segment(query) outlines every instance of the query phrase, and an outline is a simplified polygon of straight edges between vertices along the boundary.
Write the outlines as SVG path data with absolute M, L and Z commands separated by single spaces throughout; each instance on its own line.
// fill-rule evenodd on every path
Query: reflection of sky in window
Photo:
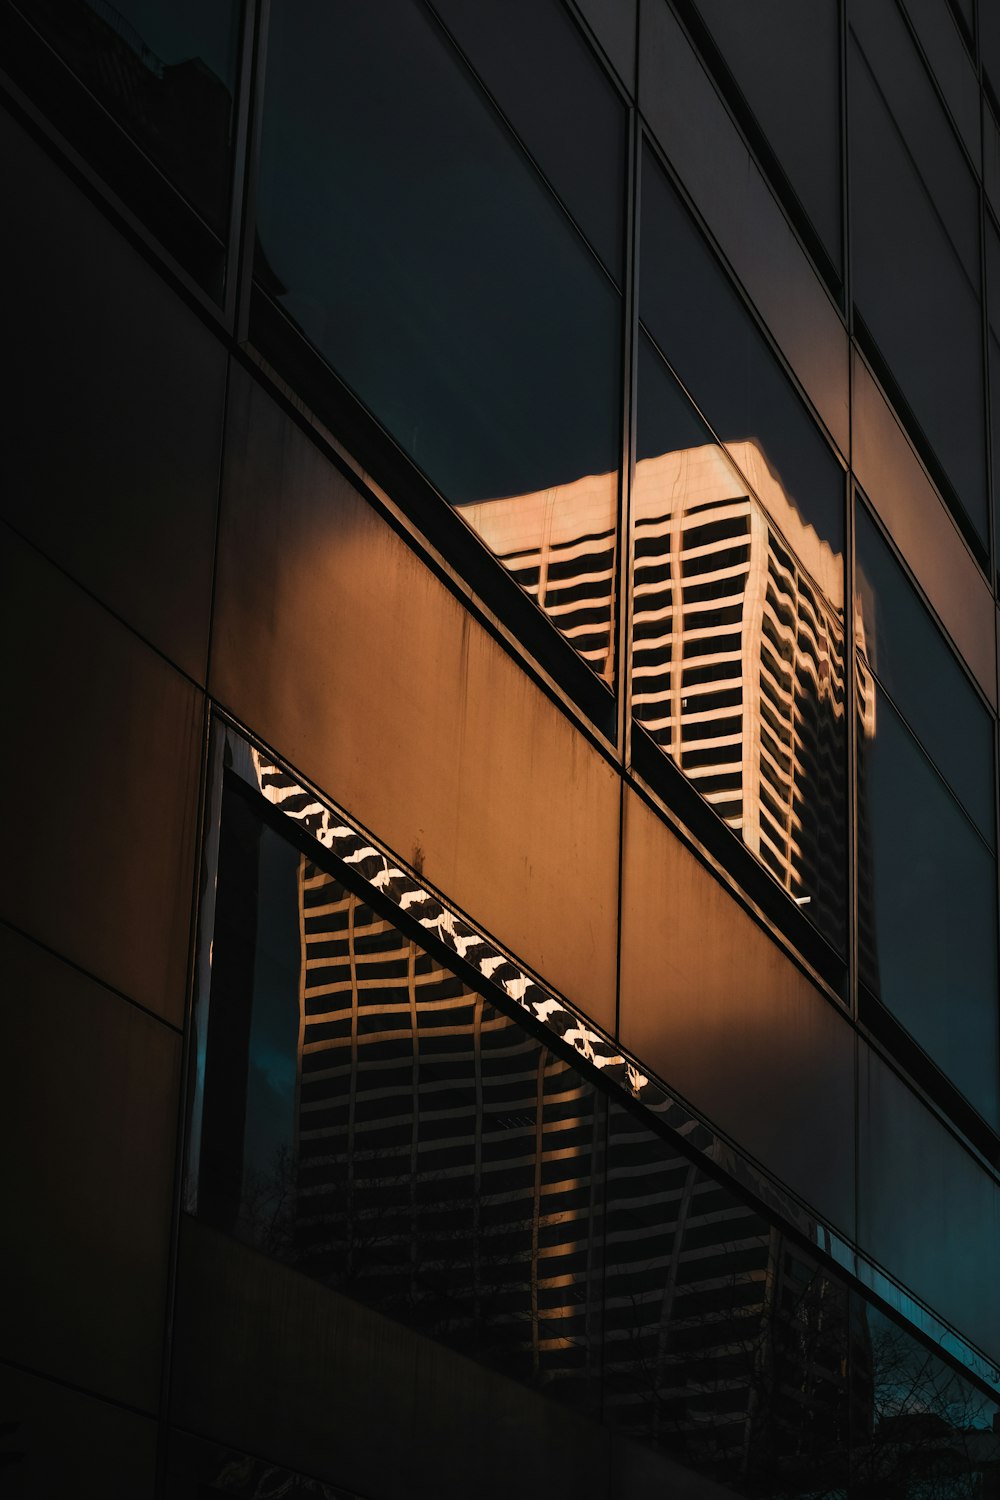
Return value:
M 994 1419 L 1000 1408 L 991 1398 L 874 1308 L 864 1309 L 871 1349 L 875 1420 L 905 1415 L 931 1414 L 958 1431 L 967 1430 L 992 1431 Z
M 298 992 L 300 961 L 299 919 L 296 873 L 300 856 L 295 849 L 267 826 L 261 833 L 258 878 L 258 920 L 248 1066 L 244 1166 L 244 1185 L 254 1173 L 266 1178 L 274 1174 L 282 1148 L 290 1152 L 294 1143 L 299 1013 Z

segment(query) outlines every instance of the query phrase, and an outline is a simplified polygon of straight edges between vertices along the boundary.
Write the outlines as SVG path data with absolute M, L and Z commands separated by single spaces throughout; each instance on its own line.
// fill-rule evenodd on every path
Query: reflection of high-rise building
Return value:
M 831 836 L 844 785 L 843 560 L 801 520 L 754 443 L 730 446 L 739 470 L 715 445 L 639 461 L 633 505 L 636 555 L 633 627 L 633 701 L 636 717 L 797 901 L 827 911 L 837 912 L 843 877 L 844 841 Z
M 461 514 L 601 678 L 611 682 L 614 672 L 614 605 L 616 584 L 617 508 L 618 475 L 590 475 L 534 493 L 463 505 Z
M 809 1402 L 818 1438 L 800 1454 L 802 1472 L 834 1451 L 844 1418 L 841 1359 L 847 1302 L 809 1258 L 620 1106 L 612 1105 L 562 1056 L 531 1036 L 331 875 L 300 855 L 297 885 L 302 949 L 295 1164 L 288 1229 L 291 1258 L 301 1269 L 520 1377 L 586 1407 L 595 1403 L 600 1378 L 618 1425 L 720 1473 L 741 1462 L 772 1472 L 778 1449 L 796 1469 L 793 1402 Z
M 0 1244 L 0 1468 L 12 1494 L 371 1500 L 623 1500 L 674 1494 L 722 1500 L 986 1500 L 1000 1384 L 1000 1282 L 989 1270 L 1000 1210 L 997 569 L 1000 519 L 1000 4 L 995 0 L 288 0 L 0 0 L 0 139 L 7 365 L 0 528 L 8 783 L 0 845 L 0 1019 L 10 1210 Z
M 631 686 L 634 717 L 781 883 L 824 929 L 838 924 L 846 847 L 836 815 L 845 795 L 843 560 L 801 517 L 754 442 L 739 442 L 724 451 L 714 443 L 638 460 L 633 495 L 634 559 Z M 592 476 L 545 491 L 462 507 L 468 521 L 576 647 L 600 672 L 609 673 L 615 583 L 614 530 L 607 521 L 617 476 Z
M 449 1338 L 544 1383 L 587 1376 L 588 1360 L 598 1358 L 598 1337 L 589 1327 L 598 1262 L 599 1217 L 592 1212 L 590 1164 L 602 1118 L 593 1091 L 561 1058 L 523 1032 L 354 894 L 303 858 L 299 873 L 303 944 L 298 1110 L 298 1188 L 294 1215 L 296 1255 L 304 1267 L 424 1327 L 447 1328 Z

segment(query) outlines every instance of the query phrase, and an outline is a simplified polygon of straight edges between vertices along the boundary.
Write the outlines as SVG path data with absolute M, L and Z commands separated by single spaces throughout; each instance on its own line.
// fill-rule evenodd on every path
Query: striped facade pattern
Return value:
M 618 499 L 618 473 L 592 475 L 532 493 L 460 506 L 460 513 L 601 679 L 611 684 L 614 678 L 614 640 Z
M 787 890 L 827 931 L 839 917 L 845 855 L 841 830 L 845 792 L 845 697 L 843 559 L 802 520 L 754 442 L 709 444 L 638 461 L 633 492 L 633 588 L 631 682 L 633 716 Z M 462 512 L 514 576 L 600 675 L 610 681 L 615 580 L 615 475 L 591 476 L 546 491 L 465 507 Z
M 758 1215 L 686 1160 L 544 1044 L 470 988 L 335 878 L 302 856 L 298 876 L 302 936 L 295 1259 L 300 1268 L 506 1371 L 587 1407 L 600 1389 L 617 1425 L 728 1468 L 766 1434 L 774 1442 L 774 1391 L 762 1406 L 760 1379 L 783 1335 L 777 1308 L 796 1275 L 807 1277 L 799 1299 L 813 1300 L 827 1283 Z M 834 1339 L 828 1330 L 808 1371 L 797 1356 L 792 1388 L 836 1391 L 836 1364 L 816 1375 Z
M 739 444 L 740 469 L 719 447 L 709 446 L 644 461 L 637 466 L 632 681 L 634 715 L 797 902 L 812 906 L 817 918 L 837 910 L 843 879 L 842 807 L 844 802 L 845 688 L 842 561 L 798 516 L 752 444 Z M 754 475 L 756 487 L 746 484 L 744 468 Z

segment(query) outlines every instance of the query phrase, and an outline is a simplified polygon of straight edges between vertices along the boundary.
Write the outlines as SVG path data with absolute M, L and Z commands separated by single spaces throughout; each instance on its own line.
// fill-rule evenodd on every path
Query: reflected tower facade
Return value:
M 8 363 L 0 544 L 9 775 L 0 853 L 0 1026 L 9 1223 L 0 1240 L 0 1472 L 13 1500 L 92 1492 L 107 1500 L 469 1500 L 646 1500 L 991 1500 L 1000 1474 L 1000 795 L 1000 3 L 988 0 L 281 0 L 0 0 L 0 118 Z
M 843 889 L 846 847 L 839 811 L 844 797 L 845 693 L 843 558 L 802 519 L 756 442 L 710 443 L 637 460 L 632 499 L 634 573 L 631 648 L 631 704 L 636 720 L 822 931 L 843 941 Z M 611 675 L 616 539 L 607 526 L 608 500 L 618 476 L 591 476 L 544 491 L 461 507 L 463 515 L 522 586 L 602 677 Z
M 532 1035 L 325 868 L 301 854 L 284 865 L 286 883 L 294 881 L 299 957 L 286 965 L 285 1007 L 296 1010 L 294 1082 L 289 1090 L 290 1149 L 264 1154 L 248 1110 L 241 1200 L 233 1222 L 239 1235 L 308 1275 L 585 1412 L 608 1408 L 617 1427 L 707 1473 L 743 1476 L 755 1494 L 803 1482 L 817 1465 L 832 1479 L 845 1465 L 847 1298 L 808 1254 L 588 1081 L 564 1054 Z M 202 1187 L 199 1212 L 215 1215 L 217 1199 Z M 263 1009 L 275 1001 L 262 985 L 254 1002 Z

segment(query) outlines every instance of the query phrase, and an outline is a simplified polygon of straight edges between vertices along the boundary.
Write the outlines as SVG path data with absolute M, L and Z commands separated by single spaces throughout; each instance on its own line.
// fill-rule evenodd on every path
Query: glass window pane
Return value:
M 633 500 L 634 544 L 632 684 L 634 715 L 835 947 L 843 945 L 846 811 L 844 703 L 843 560 L 803 519 L 753 443 L 730 443 L 728 452 L 715 442 L 645 334 L 639 353 L 638 452 Z
M 593 30 L 594 34 L 631 94 L 635 92 L 637 14 L 639 0 L 579 0 L 578 8 Z
M 1000 238 L 988 213 L 986 217 L 986 261 L 987 301 L 989 316 L 989 338 L 988 345 L 990 384 L 990 413 L 993 454 L 993 473 L 992 488 L 997 555 L 994 560 L 996 571 L 1000 576 Z
M 861 731 L 859 738 L 859 896 L 862 979 L 995 1129 L 1000 1123 L 998 1096 L 998 1003 L 996 943 L 996 865 L 993 857 L 861 661 L 859 668 Z
M 642 1441 L 747 1496 L 790 1496 L 838 1494 L 846 1476 L 848 1293 L 755 1212 L 617 1106 L 609 1111 L 607 1219 L 605 1418 Z
M 547 1393 L 587 1406 L 598 1398 L 601 1214 L 596 1169 L 605 1130 L 603 1095 L 562 1058 L 475 992 L 365 901 L 262 822 L 242 796 L 226 795 L 223 808 L 197 1212 L 271 1256 Z
M 850 52 L 852 234 L 855 303 L 913 414 L 979 537 L 985 542 L 988 534 L 986 484 L 977 190 L 969 170 L 916 56 L 901 85 L 892 88 L 895 73 L 913 52 L 898 16 L 902 39 L 882 68 L 851 39 Z M 915 83 L 921 81 L 929 97 L 914 111 Z
M 340 861 L 314 847 L 321 864 L 283 835 L 280 815 L 234 779 L 223 795 L 202 1102 L 193 1107 L 194 1211 L 278 1260 L 548 1395 L 570 1402 L 672 1459 L 748 1498 L 883 1495 L 889 1479 L 921 1482 L 904 1493 L 923 1499 L 933 1476 L 976 1485 L 939 1492 L 972 1496 L 996 1459 L 995 1402 L 849 1289 L 744 1194 L 702 1168 L 696 1135 L 678 1143 L 664 1114 L 655 1124 L 606 1077 L 598 1088 L 587 1065 L 474 990 L 339 875 Z M 184 1475 L 222 1455 L 182 1444 L 173 1457 Z M 347 877 L 362 882 L 363 859 Z
M 863 1497 L 898 1496 L 903 1500 L 985 1500 L 994 1485 L 1000 1450 L 1000 1408 L 997 1403 L 875 1307 L 854 1296 L 852 1314 L 853 1383 L 852 1390 L 851 1494 Z
M 188 200 L 220 238 L 225 235 L 228 213 L 231 165 L 230 152 L 241 5 L 234 0 L 206 5 L 199 0 L 120 0 L 116 7 L 106 3 L 47 3 L 43 0 L 21 0 L 18 8 L 81 81 Z
M 945 103 L 973 161 L 978 164 L 980 149 L 980 91 L 976 69 L 954 8 L 960 0 L 907 0 L 906 12 L 926 59 L 942 91 Z M 970 25 L 969 38 L 974 33 Z
M 858 75 L 854 70 L 862 58 L 885 103 L 886 114 L 904 141 L 912 159 L 915 176 L 938 211 L 952 238 L 954 249 L 970 277 L 977 279 L 979 258 L 975 184 L 957 138 L 940 103 L 932 80 L 913 40 L 896 0 L 869 0 L 851 7 L 850 19 L 853 36 L 852 87 Z M 864 138 L 856 142 L 860 154 L 865 150 Z
M 728 0 L 697 0 L 697 5 L 799 199 L 816 228 L 835 268 L 841 270 L 840 102 L 840 61 L 839 8 L 835 0 L 802 6 L 801 0 L 758 0 L 752 5 L 734 5 Z
M 410 0 L 387 0 L 377 7 L 338 1 L 318 10 L 294 0 L 272 8 L 259 209 L 259 241 L 279 303 L 355 393 L 602 673 L 610 674 L 610 573 L 605 561 L 614 546 L 620 437 L 620 294 L 546 188 L 438 28 Z M 573 598 L 557 568 L 550 597 L 546 555 L 550 542 L 570 575 L 579 549 L 584 570 Z
M 622 277 L 625 195 L 626 110 L 620 98 L 560 0 L 475 0 L 436 0 L 437 11 L 575 219 L 618 281 Z
M 859 646 L 871 668 L 991 846 L 994 841 L 993 725 L 987 712 L 866 510 L 858 505 L 856 539 Z
M 844 487 L 842 470 L 734 288 L 648 148 L 643 155 L 640 312 L 644 324 L 715 431 L 726 446 L 753 444 L 804 520 L 840 554 L 844 545 Z
M 1000 96 L 1000 10 L 989 0 L 981 0 L 979 7 L 979 31 L 980 49 L 984 71 L 993 89 L 995 95 Z

